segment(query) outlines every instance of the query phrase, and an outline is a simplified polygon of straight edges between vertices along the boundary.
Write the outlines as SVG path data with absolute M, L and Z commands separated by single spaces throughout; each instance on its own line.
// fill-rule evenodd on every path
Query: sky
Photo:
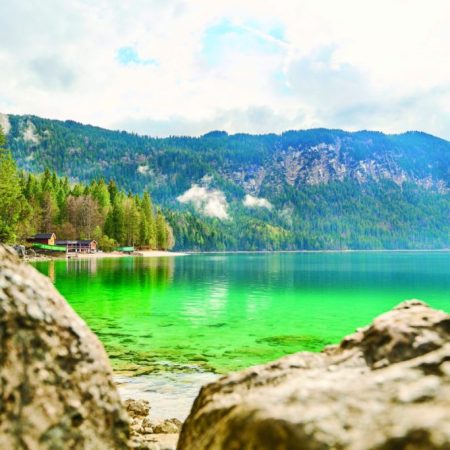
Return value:
M 391 133 L 418 129 L 450 140 L 450 1 L 443 0 L 96 0 L 0 0 L 0 113 L 33 114 L 47 118 L 64 119 L 156 136 L 181 135 L 198 135 L 217 129 L 231 132 L 265 133 L 317 127 L 378 130 Z

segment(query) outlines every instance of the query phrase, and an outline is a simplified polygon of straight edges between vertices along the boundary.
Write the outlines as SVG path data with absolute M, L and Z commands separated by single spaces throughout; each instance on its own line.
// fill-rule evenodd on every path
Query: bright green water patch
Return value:
M 103 342 L 117 371 L 149 375 L 163 371 L 191 372 L 196 370 L 222 372 L 239 369 L 271 360 L 286 354 L 304 350 L 319 351 L 327 344 L 336 343 L 345 335 L 368 323 L 377 315 L 391 308 L 405 299 L 418 298 L 437 308 L 450 310 L 450 252 L 413 252 L 379 253 L 359 253 L 232 254 L 197 255 L 174 258 L 134 258 L 58 261 L 34 264 L 39 270 L 53 279 L 57 287 Z

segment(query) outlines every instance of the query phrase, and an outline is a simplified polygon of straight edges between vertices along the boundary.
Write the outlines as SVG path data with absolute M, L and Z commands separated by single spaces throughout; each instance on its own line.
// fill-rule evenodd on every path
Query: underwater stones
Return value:
M 27 264 L 21 262 L 13 250 L 0 245 L 0 449 L 90 449 L 95 450 L 128 448 L 128 418 L 119 398 L 105 351 L 96 337 L 56 290 L 50 281 Z
M 223 449 L 300 449 L 314 450 L 332 448 L 355 450 L 376 449 L 450 449 L 450 316 L 442 311 L 437 311 L 416 300 L 403 303 L 375 319 L 372 324 L 347 337 L 338 345 L 326 347 L 322 353 L 302 352 L 285 357 L 271 363 L 228 375 L 202 388 L 182 429 L 178 446 L 178 450 Z

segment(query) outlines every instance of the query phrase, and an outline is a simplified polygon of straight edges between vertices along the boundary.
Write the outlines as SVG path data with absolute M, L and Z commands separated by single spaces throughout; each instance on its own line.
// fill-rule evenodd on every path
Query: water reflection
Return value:
M 171 371 L 228 371 L 263 362 L 298 350 L 320 350 L 325 344 L 338 341 L 342 336 L 367 323 L 375 316 L 408 298 L 420 298 L 439 308 L 450 309 L 450 253 L 369 253 L 335 253 L 196 255 L 177 258 L 128 258 L 88 260 L 54 261 L 35 265 L 45 274 L 51 276 L 57 287 L 98 335 L 105 345 L 116 370 L 128 373 L 155 373 L 169 366 Z

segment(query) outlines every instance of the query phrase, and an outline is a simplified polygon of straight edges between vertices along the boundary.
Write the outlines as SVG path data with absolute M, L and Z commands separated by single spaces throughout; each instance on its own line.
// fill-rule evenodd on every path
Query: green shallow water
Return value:
M 105 346 L 116 371 L 126 374 L 149 374 L 167 371 L 191 372 L 200 371 L 222 373 L 269 361 L 286 354 L 304 350 L 319 351 L 325 345 L 338 342 L 343 336 L 368 323 L 377 315 L 388 310 L 405 299 L 418 298 L 439 309 L 450 310 L 450 252 L 362 252 L 353 253 L 216 254 L 161 258 L 133 258 L 57 261 L 34 264 L 37 269 L 51 278 L 59 290 L 99 337 Z

